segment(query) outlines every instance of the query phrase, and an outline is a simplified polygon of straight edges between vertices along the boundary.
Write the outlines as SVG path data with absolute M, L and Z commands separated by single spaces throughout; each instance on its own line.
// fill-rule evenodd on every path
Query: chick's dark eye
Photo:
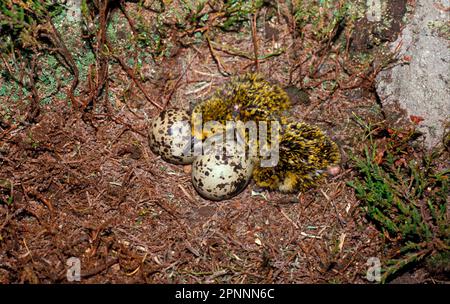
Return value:
M 240 110 L 240 109 L 239 105 L 234 105 L 233 108 L 232 115 L 233 119 L 236 119 L 238 117 Z

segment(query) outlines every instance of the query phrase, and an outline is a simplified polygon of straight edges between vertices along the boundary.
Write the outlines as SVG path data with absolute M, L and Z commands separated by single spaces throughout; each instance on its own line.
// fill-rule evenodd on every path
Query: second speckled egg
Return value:
M 198 157 L 194 160 L 192 170 L 192 181 L 195 188 L 200 195 L 205 198 L 216 201 L 228 199 L 238 194 L 244 190 L 251 178 L 253 167 L 253 161 L 245 155 L 245 151 L 238 145 L 227 145 L 221 147 L 212 150 L 204 155 Z

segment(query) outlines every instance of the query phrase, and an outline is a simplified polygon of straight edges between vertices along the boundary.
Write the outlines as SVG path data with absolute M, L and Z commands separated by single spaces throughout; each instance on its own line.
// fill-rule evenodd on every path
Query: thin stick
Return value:
M 338 210 L 336 206 L 330 197 L 321 189 L 320 190 L 320 191 L 326 199 L 328 201 L 329 201 L 333 208 L 336 214 L 338 221 L 342 228 L 346 227 L 345 226 L 345 222 L 340 215 Z
M 134 73 L 131 68 L 127 66 L 123 59 L 116 55 L 112 55 L 119 63 L 120 64 L 122 68 L 134 82 L 138 87 L 144 95 L 147 100 L 155 106 L 161 110 L 165 109 L 158 103 L 152 99 L 150 97 L 142 85 L 137 79 L 134 74 Z M 108 47 L 111 51 L 111 47 L 109 44 Z
M 97 267 L 86 272 L 81 274 L 81 277 L 84 278 L 90 277 L 98 274 L 102 272 L 107 269 L 113 265 L 118 263 L 120 259 L 116 258 L 109 261 L 104 264 Z
M 297 229 L 299 229 L 299 226 L 285 213 L 283 209 L 279 208 L 280 211 L 283 216 Z
M 120 9 L 123 15 L 124 15 L 128 22 L 132 31 L 135 36 L 138 36 L 139 33 L 138 32 L 136 29 L 134 22 L 129 16 L 124 6 L 124 1 L 120 1 L 119 6 Z
M 195 55 L 181 74 L 174 85 L 164 103 L 164 104 L 163 108 L 165 109 L 169 103 L 174 93 L 178 87 L 181 81 L 187 73 L 190 68 L 196 57 Z
M 256 21 L 257 17 L 257 13 L 256 11 L 253 15 L 252 22 L 252 35 L 254 50 L 254 54 L 255 66 L 257 73 L 259 70 L 259 66 L 258 51 L 257 32 L 257 28 Z
M 219 72 L 224 76 L 229 76 L 230 74 L 225 69 L 217 56 L 214 49 L 208 36 L 206 36 L 206 37 L 208 44 L 209 49 L 211 53 L 213 59 L 216 64 L 217 64 Z

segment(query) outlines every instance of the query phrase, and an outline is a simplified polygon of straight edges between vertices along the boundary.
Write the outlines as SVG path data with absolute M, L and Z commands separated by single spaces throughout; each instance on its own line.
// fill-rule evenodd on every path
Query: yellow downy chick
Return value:
M 259 74 L 250 73 L 233 79 L 218 90 L 211 98 L 200 103 L 193 110 L 192 114 L 193 126 L 199 125 L 201 120 L 204 124 L 209 121 L 216 121 L 224 124 L 228 121 L 240 121 L 244 122 L 251 121 L 259 122 L 260 121 L 280 120 L 285 121 L 284 112 L 290 108 L 290 100 L 286 92 L 277 85 L 273 85 L 268 82 Z M 196 138 L 204 139 L 209 136 L 208 132 L 200 135 L 198 130 L 194 130 L 193 133 Z
M 333 142 L 317 127 L 311 126 L 305 123 L 291 123 L 286 125 L 283 132 L 280 136 L 279 147 L 279 160 L 277 165 L 273 167 L 265 167 L 257 166 L 253 172 L 253 176 L 256 183 L 260 187 L 272 190 L 278 190 L 282 192 L 289 192 L 304 191 L 315 186 L 329 166 L 336 164 L 340 159 L 339 151 L 337 145 Z

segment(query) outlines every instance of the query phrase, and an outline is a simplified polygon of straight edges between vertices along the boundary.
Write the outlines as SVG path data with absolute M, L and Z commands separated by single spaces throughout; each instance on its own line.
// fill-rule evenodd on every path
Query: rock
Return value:
M 386 0 L 367 0 L 364 15 L 366 16 L 357 20 L 355 24 L 355 30 L 352 35 L 350 49 L 354 52 L 368 52 L 387 42 L 393 42 L 398 36 L 404 23 L 405 16 L 408 15 L 409 7 L 408 0 L 398 0 L 394 1 Z
M 404 63 L 382 72 L 378 75 L 376 87 L 383 105 L 387 107 L 398 105 L 406 111 L 408 116 L 413 115 L 423 117 L 424 121 L 420 123 L 419 130 L 425 133 L 425 143 L 429 148 L 441 142 L 443 136 L 445 121 L 450 119 L 450 57 L 448 35 L 443 35 L 435 28 L 435 24 L 446 24 L 449 19 L 449 11 L 434 5 L 434 1 L 424 0 L 417 0 L 414 15 L 397 40 L 390 45 L 393 50 L 401 42 L 403 43 L 399 51 L 399 58 L 405 58 Z M 450 0 L 444 0 L 440 3 L 445 7 L 450 7 Z

